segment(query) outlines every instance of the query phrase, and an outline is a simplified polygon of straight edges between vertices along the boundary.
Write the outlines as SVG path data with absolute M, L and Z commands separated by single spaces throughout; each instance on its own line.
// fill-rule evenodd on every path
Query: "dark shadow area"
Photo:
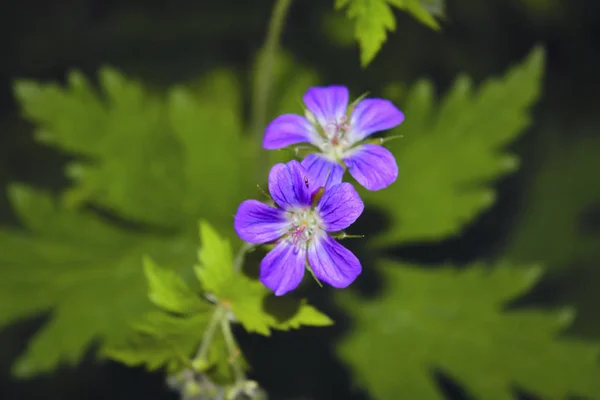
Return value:
M 432 373 L 432 378 L 436 383 L 439 388 L 440 392 L 449 400 L 477 400 L 469 394 L 467 389 L 462 385 L 455 379 L 445 372 L 440 369 L 435 369 Z

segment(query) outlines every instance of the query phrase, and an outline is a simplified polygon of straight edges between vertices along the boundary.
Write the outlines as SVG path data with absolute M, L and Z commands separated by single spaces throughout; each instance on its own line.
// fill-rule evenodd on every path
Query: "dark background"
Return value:
M 390 249 L 390 256 L 432 264 L 448 260 L 463 263 L 479 258 L 492 258 L 499 255 L 523 203 L 523 189 L 531 172 L 540 167 L 534 161 L 548 127 L 570 138 L 595 134 L 600 126 L 600 3 L 592 0 L 448 0 L 444 29 L 437 34 L 403 13 L 396 13 L 398 28 L 366 71 L 360 67 L 357 48 L 339 28 L 332 13 L 333 1 L 295 0 L 281 42 L 300 62 L 320 72 L 322 82 L 344 82 L 356 90 L 378 90 L 391 81 L 411 82 L 420 77 L 433 79 L 442 93 L 459 73 L 466 73 L 478 81 L 503 72 L 510 64 L 521 61 L 533 46 L 540 43 L 546 47 L 547 63 L 542 97 L 536 107 L 534 124 L 513 147 L 524 159 L 521 171 L 499 182 L 498 202 L 466 230 L 461 237 L 437 244 Z M 18 78 L 63 81 L 67 71 L 76 67 L 91 77 L 100 65 L 108 64 L 157 85 L 166 85 L 199 76 L 216 66 L 230 66 L 241 72 L 249 69 L 264 36 L 273 1 L 262 0 L 176 1 L 140 0 L 24 0 L 4 3 L 0 9 L 0 50 L 3 56 L 0 65 L 0 185 L 20 180 L 43 187 L 57 189 L 64 185 L 61 168 L 66 157 L 33 142 L 30 127 L 21 120 L 11 89 L 11 80 Z M 342 322 L 326 334 L 310 329 L 263 338 L 239 333 L 241 343 L 253 370 L 253 375 L 270 393 L 272 399 L 361 399 L 365 394 L 351 391 L 350 375 L 334 359 L 330 345 L 348 325 L 324 295 L 315 302 Z M 28 336 L 40 325 L 41 321 L 26 321 L 0 331 L 0 397 L 4 399 L 173 399 L 177 396 L 165 389 L 162 374 L 151 374 L 112 363 L 96 363 L 91 357 L 76 369 L 62 369 L 30 381 L 12 381 L 9 376 L 9 365 L 23 349 Z M 556 303 L 578 291 L 591 274 L 566 273 L 560 277 L 562 287 L 550 278 L 523 302 Z M 579 224 L 592 233 L 600 230 L 600 212 L 597 207 L 583 211 Z M 595 310 L 588 319 L 576 325 L 575 334 L 600 338 Z M 458 385 L 438 373 L 440 386 L 451 398 L 470 398 Z M 6 224 L 16 223 L 5 197 L 0 197 L 0 221 Z M 377 277 L 367 277 L 357 289 L 371 295 L 378 288 Z M 600 303 L 600 296 L 592 296 L 583 307 L 594 310 Z M 591 166 L 589 175 L 600 172 Z M 521 392 L 522 399 L 535 398 Z

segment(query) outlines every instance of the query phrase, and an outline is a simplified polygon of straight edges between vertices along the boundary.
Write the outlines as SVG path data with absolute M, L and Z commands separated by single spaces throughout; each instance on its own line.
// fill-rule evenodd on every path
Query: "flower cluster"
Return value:
M 278 149 L 306 142 L 314 151 L 299 162 L 295 160 L 273 166 L 269 174 L 268 187 L 274 206 L 255 200 L 246 200 L 240 205 L 234 219 L 234 227 L 241 239 L 254 244 L 274 243 L 274 247 L 260 263 L 260 281 L 278 295 L 282 295 L 296 288 L 303 279 L 305 269 L 309 269 L 317 279 L 337 288 L 343 288 L 352 283 L 361 272 L 361 264 L 355 255 L 337 242 L 330 234 L 347 229 L 362 213 L 365 206 L 351 183 L 342 181 L 346 168 L 357 182 L 368 190 L 381 190 L 397 180 L 398 168 L 392 153 L 377 143 L 364 141 L 371 134 L 395 127 L 403 121 L 404 115 L 388 100 L 364 98 L 349 104 L 348 89 L 342 86 L 312 87 L 304 95 L 305 115 L 287 114 L 278 117 L 266 127 L 263 145 L 267 149 Z

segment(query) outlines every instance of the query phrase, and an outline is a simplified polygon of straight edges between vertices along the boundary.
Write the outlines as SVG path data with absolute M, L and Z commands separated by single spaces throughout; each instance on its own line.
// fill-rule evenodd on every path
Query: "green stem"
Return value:
M 251 131 L 254 136 L 257 143 L 259 151 L 261 151 L 262 137 L 263 131 L 266 125 L 268 103 L 272 80 L 272 74 L 274 58 L 278 49 L 281 34 L 286 16 L 291 4 L 292 0 L 276 0 L 269 23 L 263 51 L 263 62 L 257 76 L 257 79 L 253 96 L 253 109 L 251 121 Z M 263 174 L 268 166 L 265 157 L 258 157 L 259 179 L 263 179 Z
M 208 352 L 218 326 L 224 323 L 230 324 L 227 320 L 227 309 L 220 305 L 217 306 L 205 331 L 204 332 L 200 346 L 194 360 L 207 360 Z M 241 270 L 247 252 L 253 248 L 253 245 L 245 242 L 238 252 L 234 260 L 233 268 L 236 273 Z
M 233 263 L 233 267 L 234 273 L 237 273 L 241 271 L 245 258 L 246 255 L 254 246 L 255 245 L 245 242 L 244 243 L 238 252 L 235 258 Z
M 234 337 L 232 331 L 230 322 L 226 319 L 221 319 L 221 327 L 222 331 L 226 344 L 229 354 L 232 368 L 234 372 L 235 378 L 236 383 L 242 382 L 246 379 L 245 374 L 239 362 L 239 358 L 241 354 Z
M 212 343 L 216 330 L 220 323 L 223 319 L 226 314 L 227 309 L 218 305 L 212 316 L 208 326 L 203 335 L 200 347 L 196 355 L 195 360 L 201 359 L 208 360 L 208 352 Z

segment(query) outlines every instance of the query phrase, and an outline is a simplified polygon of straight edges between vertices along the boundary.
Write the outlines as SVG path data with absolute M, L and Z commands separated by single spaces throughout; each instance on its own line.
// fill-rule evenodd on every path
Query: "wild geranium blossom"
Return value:
M 273 290 L 277 296 L 282 295 L 296 288 L 302 280 L 307 262 L 317 279 L 337 288 L 343 288 L 351 284 L 361 272 L 361 264 L 355 255 L 340 244 L 326 232 L 342 231 L 352 224 L 363 212 L 364 205 L 358 194 L 350 183 L 341 183 L 341 177 L 332 175 L 315 176 L 305 167 L 308 163 L 293 160 L 286 164 L 276 164 L 270 171 L 268 183 L 270 194 L 276 204 L 275 208 L 257 200 L 247 200 L 241 203 L 234 218 L 234 227 L 239 237 L 250 243 L 259 244 L 275 242 L 275 246 L 263 259 L 260 266 L 260 279 L 263 284 Z
M 306 107 L 305 116 L 290 114 L 281 115 L 271 122 L 266 129 L 263 144 L 265 149 L 277 149 L 300 143 L 309 143 L 318 148 L 319 152 L 311 154 L 306 157 L 312 164 L 321 165 L 317 169 L 343 175 L 344 165 L 355 179 L 368 190 L 379 190 L 388 186 L 397 179 L 398 169 L 394 156 L 385 148 L 377 144 L 362 142 L 371 134 L 395 127 L 403 122 L 405 116 L 390 101 L 376 98 L 365 98 L 349 106 L 349 90 L 343 86 L 311 87 L 302 98 Z

